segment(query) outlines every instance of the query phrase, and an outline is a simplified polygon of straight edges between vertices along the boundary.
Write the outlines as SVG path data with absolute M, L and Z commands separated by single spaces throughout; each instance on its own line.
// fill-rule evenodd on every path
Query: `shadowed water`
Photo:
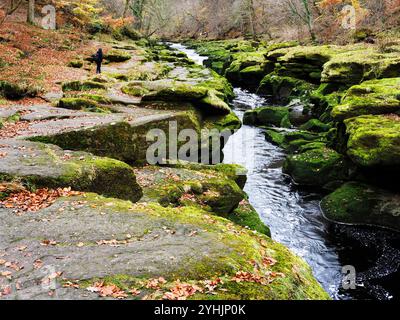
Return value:
M 333 225 L 328 224 L 322 216 L 319 204 L 323 195 L 311 190 L 301 190 L 292 183 L 291 179 L 282 173 L 282 166 L 285 156 L 283 150 L 266 141 L 262 129 L 244 125 L 229 141 L 224 150 L 224 162 L 244 165 L 248 170 L 248 179 L 245 189 L 251 203 L 258 211 L 264 223 L 270 227 L 273 239 L 285 245 L 308 262 L 316 278 L 334 299 L 376 299 L 383 300 L 394 299 L 398 300 L 400 296 L 400 235 L 374 228 L 368 228 Z M 268 104 L 263 98 L 240 88 L 235 88 L 236 97 L 232 103 L 235 113 L 242 119 L 244 111 Z M 346 290 L 342 289 L 343 276 L 342 271 L 344 266 L 353 266 L 357 272 L 356 289 Z M 186 53 L 190 58 L 202 65 L 205 58 L 179 44 L 172 44 L 172 48 Z

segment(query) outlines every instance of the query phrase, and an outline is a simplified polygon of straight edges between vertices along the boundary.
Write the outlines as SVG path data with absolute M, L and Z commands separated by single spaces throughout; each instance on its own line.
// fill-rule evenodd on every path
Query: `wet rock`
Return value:
M 146 287 L 147 280 L 164 277 L 168 284 L 160 286 L 161 296 L 170 289 L 170 284 L 179 279 L 202 285 L 202 281 L 222 277 L 225 281 L 218 287 L 226 290 L 216 290 L 216 295 L 198 292 L 193 298 L 230 300 L 251 299 L 279 300 L 284 299 L 330 299 L 315 279 L 309 267 L 303 260 L 292 254 L 283 246 L 274 242 L 268 237 L 234 225 L 229 221 L 192 207 L 174 208 L 164 208 L 156 204 L 135 203 L 102 197 L 92 194 L 84 196 L 57 200 L 52 206 L 35 213 L 35 220 L 30 214 L 15 216 L 10 209 L 0 208 L 1 249 L 6 255 L 6 259 L 23 266 L 22 270 L 12 272 L 12 279 L 20 283 L 21 289 L 10 294 L 8 298 L 31 299 L 49 299 L 49 292 L 41 284 L 44 268 L 51 265 L 53 271 L 62 273 L 62 277 L 55 277 L 57 299 L 101 299 L 98 295 L 85 290 L 101 279 L 128 291 L 137 286 L 141 287 L 139 299 L 156 291 Z M 260 274 L 278 273 L 273 281 L 267 285 L 254 282 L 239 283 L 231 280 L 237 272 L 245 270 L 253 271 L 255 262 L 260 268 Z M 62 285 L 68 281 L 80 280 L 78 289 Z M 262 262 L 269 258 L 275 259 L 277 263 L 272 267 Z M 40 260 L 43 265 L 43 269 L 34 269 L 34 262 Z M 40 245 L 45 239 L 51 239 L 55 245 Z M 22 246 L 26 247 L 24 253 L 15 249 Z
M 104 59 L 108 61 L 109 62 L 123 62 L 131 59 L 131 56 L 127 51 L 123 50 L 113 49 L 109 51 L 104 55 Z
M 331 128 L 331 126 L 320 121 L 321 120 L 316 119 L 312 119 L 300 127 L 301 131 L 302 130 L 320 133 L 324 132 L 328 132 Z
M 400 117 L 395 115 L 389 116 L 381 115 L 379 116 L 363 116 L 349 119 L 345 121 L 347 139 L 347 153 L 352 160 L 357 164 L 363 167 L 373 168 L 376 167 L 391 167 L 396 168 L 400 163 Z
M 82 91 L 94 89 L 105 89 L 107 88 L 105 84 L 98 82 L 88 80 L 86 81 L 76 81 L 66 82 L 62 84 L 62 89 L 64 92 L 71 91 Z
M 289 156 L 286 159 L 283 169 L 285 173 L 291 175 L 295 182 L 301 185 L 315 186 L 319 186 L 323 187 L 329 183 L 339 181 L 347 181 L 351 177 L 353 169 L 351 163 L 342 155 L 331 149 L 325 148 L 320 148 L 307 151 L 303 153 Z
M 332 111 L 332 115 L 335 119 L 340 121 L 357 116 L 366 115 L 375 115 L 393 113 L 400 113 L 400 78 L 393 78 L 389 79 L 373 80 L 363 82 L 362 84 L 351 87 L 347 92 L 339 105 L 335 106 Z
M 24 141 L 10 140 L 8 141 L 2 140 L 2 146 L 0 150 L 4 151 L 5 156 L 1 158 L 0 171 L 0 181 L 18 181 L 32 188 L 47 187 L 51 188 L 66 187 L 72 187 L 74 190 L 96 192 L 103 195 L 117 197 L 135 202 L 141 198 L 142 193 L 141 189 L 137 183 L 136 178 L 131 167 L 126 164 L 116 160 L 96 157 L 87 153 L 79 152 L 64 151 L 56 146 L 42 144 Z

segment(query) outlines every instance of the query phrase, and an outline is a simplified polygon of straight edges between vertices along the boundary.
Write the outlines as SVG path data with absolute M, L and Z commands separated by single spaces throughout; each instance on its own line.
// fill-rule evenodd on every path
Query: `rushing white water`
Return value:
M 398 270 L 400 266 L 400 251 L 392 247 L 392 243 L 398 241 L 398 237 L 380 231 L 357 228 L 337 226 L 333 233 L 321 215 L 319 203 L 322 195 L 308 191 L 300 191 L 282 171 L 282 166 L 285 156 L 283 150 L 266 141 L 263 129 L 244 125 L 240 130 L 232 136 L 224 149 L 225 163 L 240 164 L 246 167 L 248 172 L 245 190 L 249 196 L 249 200 L 259 213 L 263 222 L 271 228 L 273 239 L 285 245 L 308 262 L 311 267 L 316 278 L 334 299 L 348 299 L 373 297 L 379 299 L 387 299 L 391 296 L 388 291 L 379 284 L 370 284 L 366 294 L 364 286 L 364 281 L 377 278 L 377 275 L 385 275 L 390 271 L 398 277 Z M 258 95 L 235 87 L 236 98 L 232 102 L 234 111 L 242 120 L 244 111 L 266 105 L 267 101 Z M 352 265 L 367 272 L 361 273 L 358 290 L 346 291 L 341 290 L 343 277 L 342 269 L 346 265 Z M 199 56 L 194 50 L 188 49 L 180 44 L 171 44 L 172 48 L 186 53 L 190 59 L 201 64 L 208 58 Z M 377 261 L 370 261 L 369 256 L 375 257 Z

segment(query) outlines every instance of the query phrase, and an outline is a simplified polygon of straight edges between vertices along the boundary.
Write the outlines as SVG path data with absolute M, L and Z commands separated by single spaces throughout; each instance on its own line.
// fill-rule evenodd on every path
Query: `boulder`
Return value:
M 290 77 L 280 76 L 275 73 L 272 73 L 265 76 L 262 80 L 257 91 L 259 93 L 265 95 L 270 96 L 273 102 L 285 105 L 289 103 L 296 98 L 301 98 L 309 94 L 314 87 L 308 82 Z
M 289 108 L 285 107 L 263 107 L 259 108 L 245 112 L 243 120 L 243 123 L 247 125 L 262 125 L 267 126 L 286 127 L 292 127 L 289 118 Z
M 340 104 L 334 107 L 332 111 L 332 116 L 337 120 L 342 121 L 345 119 L 363 115 L 375 115 L 393 113 L 400 113 L 400 78 L 391 78 L 387 79 L 373 80 L 363 82 L 362 84 L 351 87 L 344 96 Z
M 124 50 L 112 49 L 113 50 L 109 50 L 104 56 L 104 59 L 109 62 L 123 62 L 131 59 L 132 57 L 128 52 Z
M 1 158 L 0 167 L 0 180 L 9 182 L 18 181 L 31 188 L 41 188 L 45 187 L 52 188 L 66 188 L 71 187 L 73 190 L 95 192 L 102 195 L 121 198 L 135 202 L 139 200 L 142 195 L 142 191 L 136 180 L 135 174 L 130 166 L 124 163 L 113 159 L 97 157 L 84 152 L 80 152 L 64 151 L 56 146 L 30 142 L 12 140 L 8 141 L 2 140 L 2 145 L 0 151 L 4 151 L 5 156 Z
M 301 130 L 309 131 L 318 133 L 327 132 L 331 129 L 331 126 L 328 124 L 326 124 L 317 119 L 311 119 L 306 123 L 301 126 L 300 127 Z

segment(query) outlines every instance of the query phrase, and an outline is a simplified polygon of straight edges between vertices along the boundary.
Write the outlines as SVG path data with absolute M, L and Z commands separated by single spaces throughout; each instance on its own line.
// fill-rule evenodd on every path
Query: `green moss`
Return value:
M 283 147 L 285 146 L 285 135 L 280 132 L 276 130 L 270 129 L 269 129 L 265 131 L 265 136 L 267 141 L 273 144 L 278 146 Z
M 347 148 L 347 153 L 352 160 L 359 165 L 365 167 L 373 167 L 377 166 L 392 167 L 397 167 L 400 163 L 400 118 L 397 116 L 362 116 L 360 117 L 352 118 L 345 121 L 346 133 L 348 137 Z
M 374 225 L 393 229 L 399 232 L 400 226 L 398 199 L 398 195 L 366 184 L 351 182 L 344 185 L 331 194 L 324 198 L 321 204 L 324 214 L 328 219 L 340 223 L 368 225 Z
M 313 88 L 313 85 L 305 81 L 285 76 L 280 76 L 276 73 L 272 73 L 265 76 L 262 80 L 257 91 L 261 94 L 272 96 L 273 101 L 277 103 L 283 104 L 287 104 L 295 98 L 307 99 L 309 95 Z
M 276 299 L 330 299 L 326 293 L 312 276 L 311 270 L 304 261 L 290 253 L 286 248 L 267 237 L 239 227 L 222 218 L 212 217 L 212 224 L 204 211 L 192 207 L 172 208 L 164 208 L 154 204 L 137 204 L 130 207 L 129 214 L 135 214 L 135 212 L 145 213 L 148 219 L 167 221 L 171 224 L 176 223 L 181 223 L 214 237 L 223 246 L 230 249 L 218 252 L 218 254 L 209 252 L 207 257 L 194 256 L 180 261 L 181 268 L 176 270 L 164 270 L 161 275 L 158 271 L 142 277 L 135 277 L 127 275 L 115 275 L 104 278 L 107 284 L 114 284 L 127 291 L 133 287 L 143 289 L 143 295 L 155 292 L 144 287 L 148 279 L 162 276 L 168 281 L 160 287 L 160 293 L 157 297 L 161 299 L 162 295 L 173 287 L 174 281 L 179 280 L 203 287 L 203 281 L 217 278 L 221 278 L 223 282 L 216 291 L 216 295 L 201 293 L 195 295 L 190 299 L 227 299 L 231 300 L 246 299 L 271 300 Z M 237 271 L 245 271 L 264 275 L 272 272 L 283 273 L 284 277 L 277 276 L 269 285 L 248 282 L 236 283 L 231 279 Z M 109 200 L 105 201 L 99 198 L 89 200 L 100 210 L 110 210 Z M 267 256 L 277 260 L 275 266 L 267 266 L 262 263 L 262 259 Z M 126 211 L 125 205 L 119 205 L 119 201 L 113 201 L 112 210 Z M 83 286 L 92 284 L 101 279 L 89 279 L 81 282 Z M 259 270 L 255 271 L 254 264 L 259 265 Z
M 105 54 L 104 58 L 109 62 L 123 62 L 131 59 L 131 55 L 126 51 L 122 50 L 112 49 Z
M 229 220 L 230 220 L 237 224 L 259 232 L 268 236 L 271 236 L 271 233 L 269 229 L 261 220 L 259 215 L 255 209 L 251 205 L 248 201 L 244 200 L 239 204 L 238 208 L 233 211 L 229 216 Z
M 149 91 L 145 88 L 141 87 L 137 85 L 130 84 L 126 86 L 125 86 L 121 89 L 123 93 L 133 96 L 143 96 L 149 93 Z
M 331 126 L 320 121 L 321 120 L 316 119 L 312 119 L 308 121 L 308 122 L 301 126 L 300 127 L 301 130 L 310 131 L 319 133 L 324 132 L 328 132 L 331 128 Z
M 78 97 L 81 98 L 87 99 L 95 102 L 99 104 L 104 104 L 106 105 L 111 104 L 111 100 L 103 95 L 98 94 L 94 94 L 82 93 L 83 94 L 79 94 Z
M 13 100 L 17 100 L 22 98 L 28 96 L 32 97 L 37 95 L 39 91 L 38 88 L 24 84 L 18 84 L 11 83 L 7 81 L 0 81 L 0 96 L 2 96 L 8 99 Z
M 327 148 L 322 148 L 320 149 L 315 149 L 296 155 L 288 156 L 284 164 L 283 169 L 285 173 L 290 174 L 296 183 L 303 185 L 320 186 L 324 186 L 334 181 L 345 181 L 349 179 L 351 174 L 351 164 L 346 159 L 346 158 L 335 151 Z
M 338 120 L 342 120 L 357 116 L 370 114 L 374 115 L 392 113 L 400 113 L 400 78 L 393 78 L 391 79 L 386 79 L 366 81 L 359 85 L 354 86 L 349 89 L 343 98 L 341 104 L 334 107 L 332 111 L 332 116 Z
M 228 104 L 221 98 L 221 94 L 219 94 L 219 92 L 215 90 L 208 90 L 206 96 L 199 101 L 203 108 L 202 108 L 206 113 L 217 114 L 230 114 L 231 110 Z
M 98 82 L 90 81 L 72 81 L 70 82 L 66 82 L 62 84 L 62 89 L 64 92 L 69 91 L 81 91 L 95 89 L 107 89 L 106 85 L 103 84 Z
M 83 66 L 83 60 L 73 60 L 69 62 L 68 65 L 69 67 L 76 68 L 82 68 Z

